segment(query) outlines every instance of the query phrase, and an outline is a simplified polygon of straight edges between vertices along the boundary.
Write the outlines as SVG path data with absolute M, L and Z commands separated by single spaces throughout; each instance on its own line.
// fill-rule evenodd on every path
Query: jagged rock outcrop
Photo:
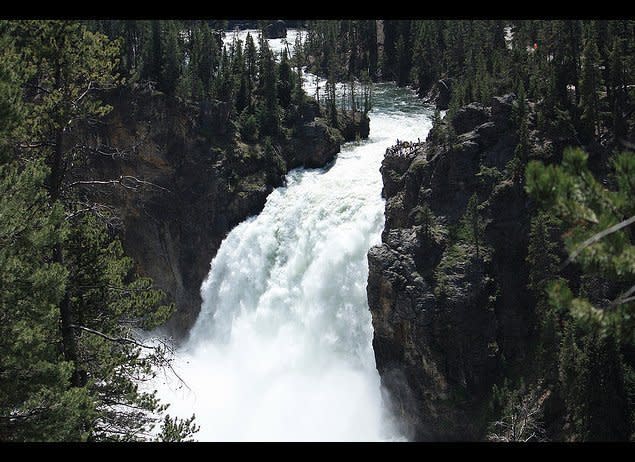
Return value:
M 419 96 L 422 97 L 424 102 L 434 105 L 438 110 L 446 110 L 448 109 L 452 93 L 453 79 L 449 78 L 445 78 L 439 80 L 435 83 L 426 91 L 424 87 L 419 87 Z
M 417 440 L 472 440 L 484 438 L 487 424 L 485 416 L 492 386 L 499 379 L 504 364 L 519 364 L 524 356 L 533 315 L 526 289 L 527 277 L 524 263 L 529 225 L 527 200 L 521 186 L 504 177 L 505 166 L 513 157 L 517 141 L 516 131 L 510 121 L 514 95 L 494 98 L 488 107 L 474 103 L 461 108 L 452 122 L 458 137 L 451 146 L 433 145 L 431 141 L 418 144 L 404 144 L 388 149 L 381 167 L 386 205 L 382 243 L 369 251 L 368 301 L 373 320 L 376 363 L 384 385 L 390 393 L 394 412 L 403 420 L 408 436 Z M 476 193 L 481 207 L 480 213 L 485 225 L 480 250 L 456 236 L 470 196 Z M 433 224 L 424 225 L 418 215 L 426 203 L 434 217 Z
M 339 124 L 341 133 L 347 141 L 352 141 L 358 138 L 364 139 L 368 138 L 370 130 L 370 119 L 367 114 L 359 111 L 354 113 L 346 112 L 341 114 L 339 118 Z
M 287 34 L 287 28 L 285 22 L 282 20 L 278 20 L 269 24 L 263 29 L 264 34 L 267 39 L 273 39 L 286 38 Z
M 300 166 L 321 167 L 331 162 L 339 151 L 343 136 L 319 118 L 319 107 L 309 104 L 303 111 L 302 118 L 292 137 L 274 140 L 274 152 L 269 158 L 260 144 L 244 144 L 228 127 L 228 113 L 223 103 L 217 101 L 189 104 L 172 99 L 149 88 L 124 88 L 107 98 L 113 109 L 98 132 L 91 132 L 95 143 L 110 147 L 106 155 L 97 156 L 82 172 L 83 177 L 102 179 L 133 177 L 143 181 L 126 180 L 134 189 L 115 186 L 86 189 L 88 199 L 113 207 L 120 222 L 120 231 L 126 253 L 134 259 L 138 273 L 153 278 L 156 286 L 166 292 L 170 300 L 176 303 L 177 311 L 166 327 L 178 339 L 184 336 L 196 319 L 201 305 L 200 287 L 209 270 L 210 263 L 227 233 L 245 218 L 261 211 L 272 188 L 282 185 L 287 170 Z

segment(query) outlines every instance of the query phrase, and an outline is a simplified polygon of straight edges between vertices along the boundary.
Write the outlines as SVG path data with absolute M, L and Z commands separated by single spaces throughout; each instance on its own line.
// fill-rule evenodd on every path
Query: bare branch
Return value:
M 623 304 L 628 303 L 632 301 L 635 301 L 635 296 L 631 296 L 635 293 L 635 285 L 634 285 L 629 289 L 623 293 L 615 300 L 610 304 L 610 307 L 614 307 Z
M 569 255 L 568 259 L 564 263 L 561 267 L 562 270 L 565 267 L 577 257 L 583 249 L 597 242 L 606 236 L 618 231 L 634 223 L 635 223 L 635 216 L 633 216 L 596 234 L 591 237 L 585 241 Z
M 89 93 L 92 88 L 93 81 L 89 81 L 87 89 L 75 100 L 72 103 L 73 106 L 77 106 L 78 103 Z
M 88 185 L 92 186 L 99 185 L 119 185 L 129 190 L 137 191 L 140 185 L 148 185 L 168 192 L 172 192 L 168 189 L 148 181 L 142 180 L 130 175 L 121 175 L 118 179 L 104 180 L 80 180 L 70 183 L 67 187 L 72 187 L 82 185 Z
M 92 334 L 97 335 L 107 340 L 118 343 L 129 343 L 139 347 L 149 349 L 156 350 L 156 347 L 146 345 L 135 340 L 127 337 L 113 337 L 93 329 L 83 326 L 72 324 L 71 323 L 70 327 L 76 329 L 84 331 Z

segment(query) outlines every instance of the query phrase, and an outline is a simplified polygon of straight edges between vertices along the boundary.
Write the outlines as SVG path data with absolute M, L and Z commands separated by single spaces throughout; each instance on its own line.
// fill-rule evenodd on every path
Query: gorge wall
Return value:
M 343 136 L 339 131 L 328 126 L 317 105 L 310 101 L 301 110 L 291 135 L 273 139 L 273 152 L 265 150 L 261 142 L 245 143 L 231 126 L 224 103 L 209 101 L 196 105 L 169 98 L 148 88 L 127 88 L 119 90 L 107 99 L 113 109 L 100 129 L 92 134 L 94 144 L 109 147 L 95 157 L 81 175 L 94 179 L 122 178 L 123 187 L 119 185 L 87 189 L 86 195 L 93 200 L 114 208 L 125 250 L 135 261 L 138 273 L 152 278 L 156 286 L 166 292 L 168 299 L 176 303 L 176 312 L 166 326 L 169 332 L 178 339 L 183 337 L 197 318 L 201 305 L 200 287 L 209 270 L 210 263 L 227 233 L 245 218 L 260 211 L 273 188 L 282 185 L 287 170 L 297 167 L 322 167 L 331 162 L 339 151 Z M 358 116 L 356 120 L 357 132 L 367 136 L 368 118 Z M 343 132 L 350 137 L 356 122 L 344 116 L 345 125 Z
M 513 95 L 494 98 L 489 107 L 474 103 L 460 109 L 451 122 L 457 137 L 451 143 L 432 143 L 429 136 L 425 143 L 402 143 L 387 150 L 381 169 L 386 203 L 382 244 L 369 250 L 368 300 L 373 320 L 375 357 L 383 384 L 391 393 L 393 410 L 403 421 L 410 437 L 416 440 L 473 440 L 485 437 L 487 406 L 492 387 L 506 367 L 522 363 L 532 331 L 532 305 L 526 289 L 527 277 L 524 263 L 529 229 L 528 200 L 521 187 L 501 175 L 513 155 L 518 139 L 511 122 Z M 455 236 L 472 194 L 477 195 L 481 215 L 485 224 L 480 252 Z M 431 209 L 432 217 L 425 225 L 418 216 L 424 203 Z

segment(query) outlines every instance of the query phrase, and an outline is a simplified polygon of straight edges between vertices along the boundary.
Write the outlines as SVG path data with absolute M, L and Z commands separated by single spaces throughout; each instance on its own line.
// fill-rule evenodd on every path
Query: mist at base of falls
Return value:
M 186 343 L 177 351 L 174 368 L 187 387 L 172 375 L 159 376 L 153 386 L 158 388 L 158 397 L 170 404 L 168 411 L 172 416 L 188 417 L 194 414 L 201 431 L 194 436 L 201 441 L 366 441 L 403 439 L 388 412 L 372 350 L 372 327 L 366 292 L 368 274 L 367 251 L 379 242 L 384 223 L 384 205 L 380 167 L 386 148 L 397 140 L 424 139 L 430 127 L 431 113 L 411 91 L 388 84 L 375 85 L 370 138 L 358 143 L 346 143 L 330 168 L 313 170 L 297 169 L 287 174 L 287 185 L 272 191 L 261 213 L 244 221 L 229 233 L 212 262 L 210 272 L 201 289 L 203 301 L 200 315 Z

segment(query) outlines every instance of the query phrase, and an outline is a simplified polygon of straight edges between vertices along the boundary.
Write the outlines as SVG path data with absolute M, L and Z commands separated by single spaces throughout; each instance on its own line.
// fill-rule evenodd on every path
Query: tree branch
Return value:
M 107 340 L 118 343 L 129 343 L 139 347 L 154 350 L 157 348 L 143 344 L 133 339 L 126 337 L 113 337 L 93 329 L 84 326 L 80 326 L 75 324 L 71 324 L 70 327 L 76 329 L 84 331 L 101 337 Z
M 168 189 L 147 181 L 139 179 L 133 176 L 127 175 L 121 175 L 118 179 L 106 180 L 81 180 L 70 183 L 67 187 L 72 187 L 82 185 L 120 185 L 125 188 L 135 191 L 138 190 L 139 185 L 148 185 L 168 192 L 172 192 Z
M 635 297 L 631 296 L 635 293 L 635 285 L 634 285 L 629 289 L 623 293 L 615 300 L 610 304 L 610 307 L 614 307 L 623 304 L 633 301 L 635 301 Z
M 585 248 L 597 242 L 606 236 L 618 231 L 634 223 L 635 223 L 635 216 L 633 216 L 596 234 L 586 240 L 577 248 L 570 254 L 568 258 L 561 267 L 561 270 L 574 260 Z

